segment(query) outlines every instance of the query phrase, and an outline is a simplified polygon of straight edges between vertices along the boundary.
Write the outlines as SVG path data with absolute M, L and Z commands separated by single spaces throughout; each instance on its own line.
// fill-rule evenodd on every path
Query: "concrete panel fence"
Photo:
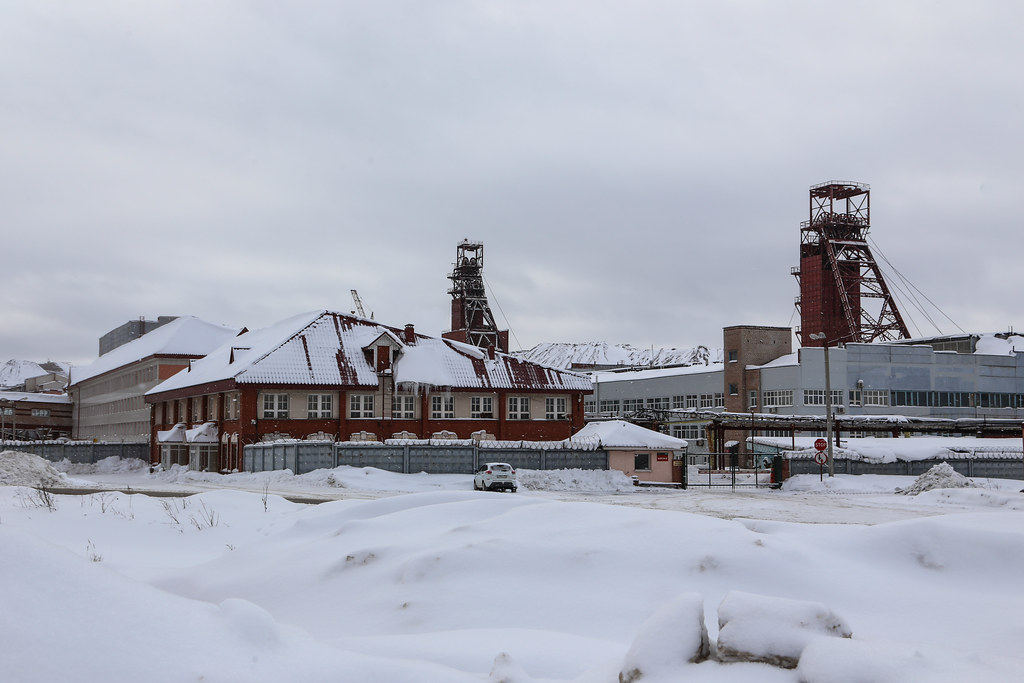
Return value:
M 29 453 L 52 462 L 59 462 L 66 459 L 73 464 L 93 464 L 108 457 L 137 458 L 148 462 L 150 456 L 148 444 L 140 443 L 73 442 L 69 443 L 41 442 L 8 441 L 0 446 L 0 450 L 10 450 Z
M 867 474 L 919 476 L 941 462 L 946 462 L 958 473 L 968 477 L 1014 479 L 1024 479 L 1024 461 L 1017 459 L 973 457 L 975 458 L 945 458 L 911 461 L 899 461 L 884 463 L 871 462 L 841 458 L 836 458 L 834 462 L 834 471 L 838 474 Z M 821 468 L 809 458 L 792 458 L 790 462 L 790 474 L 819 474 Z
M 314 470 L 347 465 L 355 467 L 370 467 L 399 473 L 472 474 L 481 463 L 494 462 L 507 462 L 517 469 L 608 469 L 608 455 L 602 449 L 551 449 L 524 447 L 499 448 L 457 444 L 451 445 L 410 444 L 406 445 L 315 442 L 278 442 L 245 445 L 243 449 L 244 471 L 255 472 L 289 469 L 295 474 L 304 474 Z

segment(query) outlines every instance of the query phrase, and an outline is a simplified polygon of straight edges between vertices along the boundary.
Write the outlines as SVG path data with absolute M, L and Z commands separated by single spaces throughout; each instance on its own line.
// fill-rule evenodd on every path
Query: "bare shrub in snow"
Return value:
M 173 524 L 176 526 L 180 526 L 179 511 L 178 507 L 174 503 L 173 501 L 165 500 L 160 503 Z
M 101 562 L 103 558 L 96 550 L 95 544 L 91 540 L 87 540 L 87 557 L 93 562 Z
M 44 487 L 34 488 L 27 491 L 19 491 L 18 498 L 24 508 L 44 508 L 52 512 L 57 510 L 56 500 L 54 494 L 48 489 Z
M 914 483 L 905 489 L 897 489 L 897 493 L 905 495 L 916 495 L 923 492 L 938 489 L 965 488 L 975 488 L 979 487 L 972 480 L 958 473 L 945 461 L 934 466 L 916 479 Z
M 206 528 L 212 528 L 218 525 L 219 521 L 219 517 L 216 512 L 207 508 L 205 502 L 201 501 L 198 510 L 191 514 L 191 523 L 199 530 Z

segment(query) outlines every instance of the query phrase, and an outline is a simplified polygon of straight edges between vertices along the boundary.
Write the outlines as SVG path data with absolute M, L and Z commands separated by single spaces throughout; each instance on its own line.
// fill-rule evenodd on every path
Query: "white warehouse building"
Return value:
M 827 349 L 833 412 L 844 415 L 929 417 L 944 418 L 991 418 L 1024 420 L 1024 337 L 1008 333 L 869 343 L 852 343 Z M 706 411 L 787 415 L 826 415 L 825 349 L 817 346 L 793 349 L 791 328 L 739 326 L 724 329 L 723 363 L 670 368 L 598 372 L 593 375 L 594 392 L 587 403 L 591 418 L 631 416 L 644 409 L 678 409 L 662 425 L 673 436 L 693 440 L 704 439 L 707 420 L 697 414 Z

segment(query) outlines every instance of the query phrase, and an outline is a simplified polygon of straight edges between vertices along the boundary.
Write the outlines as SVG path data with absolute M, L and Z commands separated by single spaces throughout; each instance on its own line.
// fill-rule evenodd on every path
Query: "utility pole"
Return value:
M 826 434 L 827 446 L 827 461 L 829 476 L 834 477 L 833 424 L 829 356 L 829 343 L 824 332 L 809 334 L 810 339 L 820 340 L 823 342 L 825 383 Z

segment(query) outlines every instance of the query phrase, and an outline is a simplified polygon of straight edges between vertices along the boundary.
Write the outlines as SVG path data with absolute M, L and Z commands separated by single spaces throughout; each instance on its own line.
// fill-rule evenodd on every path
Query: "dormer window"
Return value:
M 402 344 L 393 334 L 385 333 L 363 348 L 367 359 L 377 374 L 389 372 L 397 356 L 401 351 Z

